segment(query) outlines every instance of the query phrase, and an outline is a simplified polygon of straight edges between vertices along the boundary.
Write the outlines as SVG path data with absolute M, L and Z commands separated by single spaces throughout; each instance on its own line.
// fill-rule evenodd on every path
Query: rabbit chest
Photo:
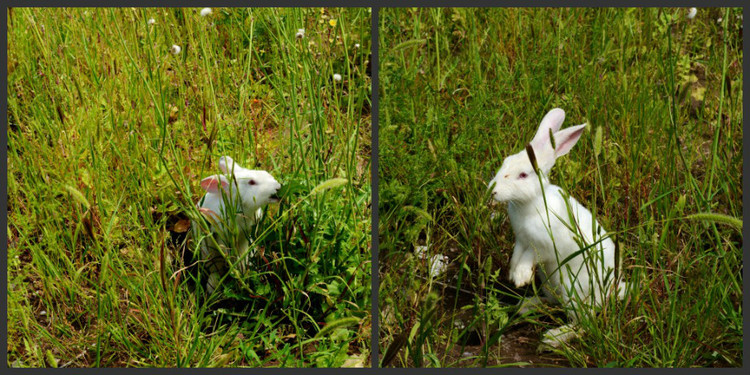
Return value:
M 227 213 L 222 201 L 215 199 L 206 199 L 197 205 L 204 210 L 204 214 L 210 219 L 212 236 L 213 240 L 207 239 L 201 244 L 201 252 L 204 259 L 209 261 L 209 271 L 214 272 L 224 272 L 226 268 L 225 258 L 221 255 L 222 251 L 230 261 L 242 260 L 238 265 L 241 271 L 250 264 L 249 260 L 254 254 L 245 254 L 252 240 L 250 235 L 256 219 L 262 215 L 262 210 L 260 209 L 250 215 L 244 214 L 239 206 L 233 211 L 237 211 L 233 221 L 227 218 Z M 222 247 L 221 251 L 216 247 Z
M 546 200 L 541 196 L 530 201 L 521 203 L 511 201 L 508 206 L 508 213 L 516 239 L 527 248 L 537 252 L 540 261 L 546 261 L 556 259 L 555 248 L 559 256 L 566 256 L 579 248 L 570 232 L 571 223 L 568 222 L 570 218 L 565 203 L 560 195 L 559 190 L 556 186 L 552 185 L 546 190 Z M 572 207 L 577 218 L 577 205 Z M 571 226 L 577 226 L 574 222 Z

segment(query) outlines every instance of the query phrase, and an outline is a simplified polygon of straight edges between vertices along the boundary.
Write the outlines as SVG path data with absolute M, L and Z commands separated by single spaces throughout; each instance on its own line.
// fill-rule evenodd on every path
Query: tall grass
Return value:
M 742 237 L 738 226 L 742 218 L 742 66 L 741 9 L 699 9 L 696 19 L 687 19 L 688 9 L 432 9 L 383 9 L 380 16 L 381 76 L 380 151 L 380 347 L 390 366 L 576 366 L 647 367 L 742 366 Z M 553 308 L 530 317 L 517 315 L 518 299 L 538 293 L 535 286 L 518 291 L 506 280 L 514 239 L 504 207 L 490 203 L 486 185 L 507 155 L 521 151 L 532 137 L 543 115 L 554 106 L 566 109 L 566 126 L 587 122 L 591 125 L 577 146 L 553 168 L 550 179 L 590 209 L 616 241 L 621 254 L 624 278 L 635 288 L 624 301 L 608 301 L 598 313 L 579 312 L 585 336 L 555 353 L 535 353 L 542 331 L 563 324 L 565 316 Z M 428 274 L 440 255 L 450 259 L 446 272 Z M 427 245 L 426 256 L 413 250 Z M 438 293 L 437 311 L 432 311 Z
M 213 9 L 212 14 L 201 18 L 199 9 L 10 9 L 8 13 L 8 239 L 8 364 L 15 367 L 212 366 L 362 366 L 368 362 L 370 333 L 369 169 L 370 87 L 368 72 L 370 15 L 367 9 Z M 199 179 L 218 172 L 217 162 L 220 155 L 230 155 L 243 167 L 269 170 L 286 188 L 281 204 L 269 206 L 253 237 L 253 268 L 243 275 L 228 275 L 217 292 L 207 296 L 201 280 L 206 279 L 193 264 L 199 238 L 187 236 L 191 221 L 199 217 L 194 204 L 202 195 Z M 334 178 L 346 180 L 344 185 L 314 190 L 317 185 Z M 178 54 L 169 53 L 172 44 L 181 47 Z M 304 27 L 304 38 L 295 36 Z

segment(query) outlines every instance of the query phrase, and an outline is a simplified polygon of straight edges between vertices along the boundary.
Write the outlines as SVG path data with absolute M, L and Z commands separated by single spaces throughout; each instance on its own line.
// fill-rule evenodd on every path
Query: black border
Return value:
M 371 333 L 372 341 L 370 350 L 371 368 L 379 368 L 379 306 L 378 302 L 379 292 L 379 212 L 378 208 L 379 200 L 379 112 L 379 8 L 373 8 L 371 15 L 371 50 L 372 54 L 370 59 L 371 67 L 371 99 L 372 103 L 371 120 L 372 128 L 371 143 L 371 210 L 372 215 L 371 228 L 371 239 L 372 243 L 371 250 L 371 298 L 372 304 L 371 325 L 372 329 Z
M 750 98 L 744 93 L 744 89 L 748 87 L 748 82 L 750 81 L 745 73 L 748 69 L 748 62 L 745 58 L 750 51 L 750 47 L 743 41 L 743 134 L 743 174 L 742 178 L 743 194 L 743 238 L 748 236 L 750 231 L 744 223 L 744 219 L 750 211 L 748 207 L 748 202 L 745 198 L 744 194 L 747 190 L 750 180 L 748 177 L 748 165 L 744 158 L 744 149 L 747 149 L 750 144 L 747 134 L 747 122 L 744 121 L 744 110 L 750 103 Z M 743 239 L 743 267 L 742 271 L 743 279 L 743 368 L 748 368 L 748 353 L 750 353 L 747 342 L 748 336 L 746 329 L 748 325 L 748 308 L 750 305 L 747 298 L 744 298 L 744 291 L 748 291 L 750 284 L 747 275 L 744 271 L 744 264 L 746 259 L 750 259 L 750 249 L 744 245 Z M 747 8 L 743 6 L 743 30 L 749 25 L 749 21 L 744 21 L 744 14 L 747 13 Z
M 747 1 L 741 0 L 719 0 L 711 2 L 704 0 L 647 0 L 643 1 L 627 0 L 610 0 L 605 2 L 593 0 L 456 0 L 317 0 L 239 0 L 207 1 L 201 2 L 193 0 L 164 0 L 158 3 L 141 0 L 117 0 L 104 3 L 100 0 L 76 0 L 72 1 L 50 0 L 33 1 L 29 0 L 9 0 L 7 7 L 131 7 L 184 7 L 201 8 L 206 6 L 217 7 L 368 7 L 373 9 L 387 7 L 700 7 L 747 7 Z
M 4 118 L 3 125 L 3 129 L 0 135 L 0 147 L 2 150 L 2 176 L 0 176 L 0 186 L 2 189 L 2 197 L 0 197 L 0 210 L 3 212 L 0 215 L 0 246 L 2 249 L 0 260 L 0 264 L 2 269 L 2 277 L 3 293 L 0 293 L 0 301 L 2 314 L 5 318 L 0 325 L 2 325 L 0 332 L 7 348 L 7 301 L 8 281 L 7 262 L 8 230 L 7 215 L 8 209 L 7 180 L 8 176 L 7 153 L 8 136 L 7 132 L 8 128 L 7 87 L 8 80 L 7 67 L 7 49 L 8 11 L 6 7 L 2 29 L 3 44 L 6 45 L 6 49 L 2 50 L 2 58 L 7 68 L 2 76 L 2 85 L 7 88 L 3 93 L 3 99 L 0 105 Z M 7 366 L 7 349 L 2 354 L 3 363 Z

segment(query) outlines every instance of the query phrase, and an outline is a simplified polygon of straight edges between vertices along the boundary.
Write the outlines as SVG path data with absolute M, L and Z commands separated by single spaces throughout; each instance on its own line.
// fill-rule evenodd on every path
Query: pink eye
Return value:
M 255 185 L 256 183 L 254 179 L 252 179 L 248 181 L 249 185 Z
M 523 179 L 527 177 L 527 173 L 523 172 L 519 174 L 519 179 Z

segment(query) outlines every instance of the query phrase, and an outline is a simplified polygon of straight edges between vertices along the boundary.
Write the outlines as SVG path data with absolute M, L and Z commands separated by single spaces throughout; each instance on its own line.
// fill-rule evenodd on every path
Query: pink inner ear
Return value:
M 202 188 L 206 191 L 210 193 L 217 193 L 219 190 L 219 183 L 225 190 L 227 186 L 227 182 L 218 175 L 213 175 L 203 179 L 200 184 Z
M 567 154 L 578 141 L 582 134 L 584 129 L 587 124 L 584 124 L 579 125 L 575 126 L 564 129 L 554 134 L 555 140 L 556 142 L 555 157 L 559 157 Z

